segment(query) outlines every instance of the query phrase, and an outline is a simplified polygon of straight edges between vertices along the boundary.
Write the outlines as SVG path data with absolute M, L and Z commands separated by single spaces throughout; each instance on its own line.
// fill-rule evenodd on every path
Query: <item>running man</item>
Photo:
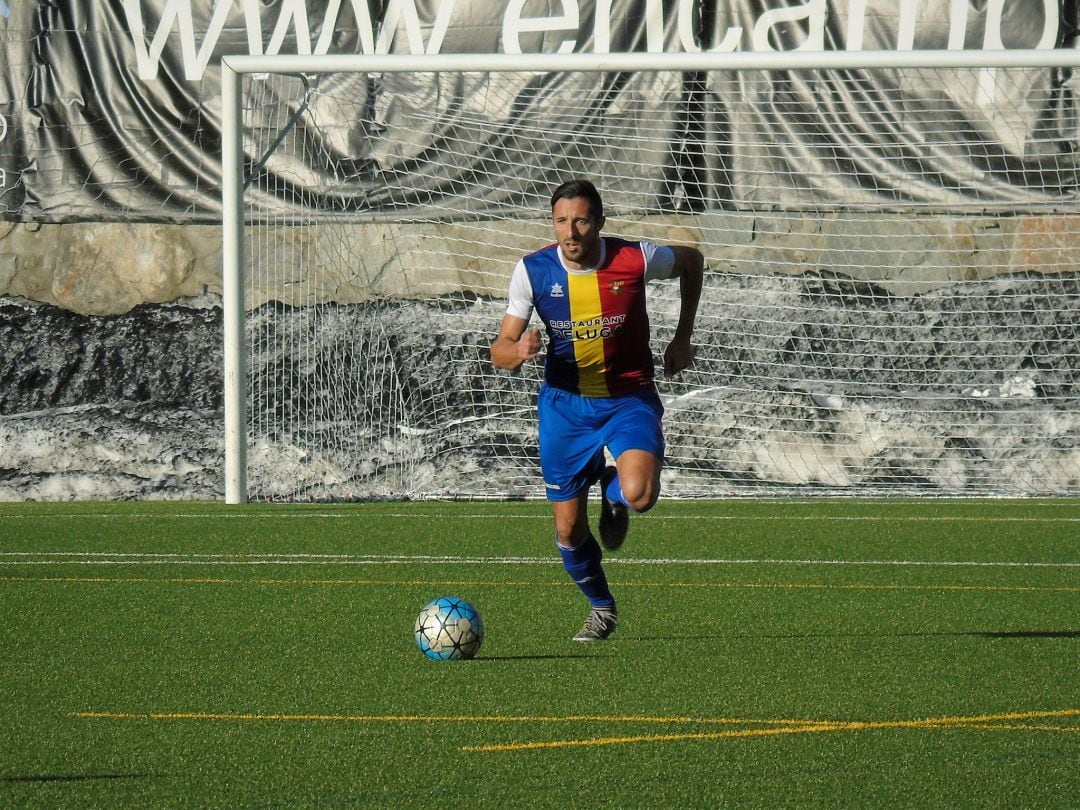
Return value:
M 630 512 L 648 512 L 659 497 L 664 444 L 661 422 L 663 408 L 655 386 L 645 288 L 647 281 L 671 278 L 680 279 L 680 313 L 676 331 L 664 354 L 664 374 L 670 377 L 693 363 L 692 335 L 702 284 L 704 261 L 699 249 L 600 236 L 605 220 L 601 195 L 589 180 L 575 179 L 556 187 L 550 200 L 555 243 L 523 257 L 512 272 L 507 311 L 490 352 L 495 367 L 512 370 L 537 357 L 543 346 L 539 328 L 528 328 L 534 310 L 544 325 L 548 347 L 538 405 L 540 462 L 547 496 L 553 507 L 556 543 L 565 569 L 591 604 L 585 626 L 572 638 L 584 642 L 607 640 L 617 625 L 617 608 L 602 567 L 602 551 L 588 524 L 588 496 L 591 485 L 600 481 L 601 509 L 598 531 L 605 550 L 620 549 L 627 534 Z M 605 466 L 605 447 L 615 460 L 615 466 Z

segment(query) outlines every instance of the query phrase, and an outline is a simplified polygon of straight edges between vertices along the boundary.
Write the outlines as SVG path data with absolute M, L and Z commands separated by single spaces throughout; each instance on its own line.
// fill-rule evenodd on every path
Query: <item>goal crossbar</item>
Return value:
M 222 57 L 224 71 L 238 74 L 271 72 L 300 73 L 349 72 L 397 73 L 408 72 L 593 72 L 645 71 L 774 70 L 892 68 L 998 68 L 1080 67 L 1080 49 L 943 50 L 927 50 L 714 52 L 527 54 L 465 54 L 235 55 Z

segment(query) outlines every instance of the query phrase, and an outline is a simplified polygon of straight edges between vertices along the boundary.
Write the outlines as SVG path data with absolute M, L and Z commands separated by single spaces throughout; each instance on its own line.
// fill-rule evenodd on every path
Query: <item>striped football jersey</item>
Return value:
M 567 270 L 560 259 L 557 245 L 551 245 L 524 257 L 521 264 L 527 274 L 533 307 L 545 325 L 549 337 L 544 377 L 549 385 L 591 397 L 617 396 L 653 384 L 654 373 L 645 290 L 646 279 L 670 276 L 673 260 L 672 251 L 649 243 L 604 237 L 600 261 L 596 268 L 585 271 Z M 511 306 L 510 313 L 528 318 L 528 313 Z

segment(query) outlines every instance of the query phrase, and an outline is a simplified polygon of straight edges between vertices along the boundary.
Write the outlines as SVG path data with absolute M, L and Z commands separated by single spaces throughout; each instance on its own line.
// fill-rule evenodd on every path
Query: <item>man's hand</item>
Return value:
M 689 338 L 676 337 L 668 345 L 664 354 L 664 375 L 670 377 L 679 373 L 690 366 L 694 360 L 694 350 Z
M 508 314 L 504 316 L 498 337 L 490 346 L 492 362 L 498 368 L 514 371 L 524 363 L 535 358 L 541 350 L 542 342 L 539 328 L 528 329 L 528 320 Z
M 679 318 L 674 337 L 666 349 L 664 356 L 664 374 L 669 377 L 677 374 L 689 367 L 694 362 L 694 352 L 691 340 L 703 283 L 704 265 L 704 257 L 698 249 L 684 246 L 677 246 L 672 248 L 675 254 L 675 263 L 671 276 L 680 279 L 680 309 Z
M 521 335 L 516 344 L 517 350 L 517 356 L 523 361 L 532 360 L 538 355 L 542 346 L 539 328 L 533 328 L 527 330 Z

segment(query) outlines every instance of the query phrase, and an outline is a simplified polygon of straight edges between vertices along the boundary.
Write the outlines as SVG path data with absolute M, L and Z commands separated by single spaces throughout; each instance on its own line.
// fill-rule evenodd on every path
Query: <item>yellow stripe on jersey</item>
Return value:
M 570 302 L 570 318 L 574 326 L 573 346 L 579 375 L 578 384 L 579 393 L 585 396 L 608 397 L 609 393 L 604 373 L 605 367 L 604 342 L 601 336 L 602 313 L 598 278 L 596 272 L 585 274 L 567 273 Z

